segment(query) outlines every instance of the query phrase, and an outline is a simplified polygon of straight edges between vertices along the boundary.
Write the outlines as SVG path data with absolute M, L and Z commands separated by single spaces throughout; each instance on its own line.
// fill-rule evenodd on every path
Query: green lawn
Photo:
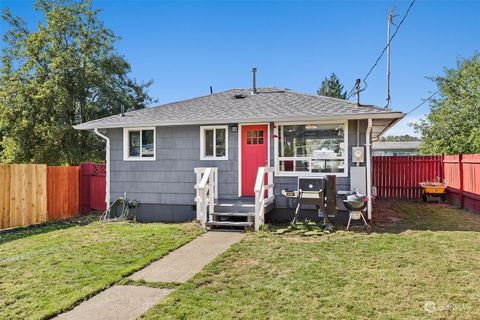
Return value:
M 418 319 L 480 319 L 480 217 L 446 206 L 413 202 L 398 202 L 388 208 L 397 215 L 396 223 L 382 228 L 371 234 L 340 231 L 333 234 L 309 238 L 289 235 L 279 236 L 265 232 L 249 234 L 242 242 L 234 246 L 218 258 L 190 281 L 182 285 L 165 300 L 144 315 L 145 319 Z
M 29 229 L 20 229 L 14 232 L 0 233 L 0 319 L 39 319 L 52 316 L 120 280 L 134 271 L 146 265 L 194 238 L 202 232 L 192 224 L 147 224 L 120 222 L 116 223 L 103 223 L 95 221 L 90 217 L 74 221 L 53 223 Z

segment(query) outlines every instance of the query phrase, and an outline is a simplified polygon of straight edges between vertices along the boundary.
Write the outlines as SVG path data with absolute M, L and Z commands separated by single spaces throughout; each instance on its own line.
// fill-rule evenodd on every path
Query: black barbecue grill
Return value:
M 369 232 L 371 231 L 371 226 L 368 224 L 364 214 L 366 211 L 369 199 L 368 196 L 360 193 L 355 189 L 353 191 L 348 193 L 344 195 L 343 200 L 344 205 L 349 211 L 349 218 L 346 230 L 349 230 L 350 226 L 352 220 L 357 220 L 362 219 L 366 227 Z
M 329 219 L 328 214 L 336 215 L 336 205 L 335 201 L 336 194 L 335 189 L 336 185 L 335 176 L 325 176 L 327 177 L 310 178 L 298 177 L 298 190 L 293 191 L 283 190 L 282 194 L 288 198 L 295 198 L 297 201 L 294 217 L 292 223 L 296 223 L 298 216 L 303 205 L 315 206 L 319 214 L 323 216 L 325 225 L 331 226 Z

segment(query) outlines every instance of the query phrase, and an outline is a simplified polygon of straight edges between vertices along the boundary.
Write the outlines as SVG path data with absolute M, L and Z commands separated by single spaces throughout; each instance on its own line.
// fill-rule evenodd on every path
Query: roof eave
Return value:
M 173 121 L 161 122 L 157 121 L 133 123 L 115 124 L 103 124 L 87 123 L 76 125 L 75 124 L 74 129 L 81 130 L 104 129 L 121 128 L 136 127 L 159 126 L 170 126 L 189 125 L 212 124 L 241 123 L 275 122 L 285 122 L 308 121 L 337 120 L 349 120 L 366 119 L 370 118 L 375 119 L 397 119 L 392 125 L 397 122 L 405 116 L 405 114 L 401 112 L 390 112 L 388 113 L 368 113 L 344 115 L 326 115 L 312 116 L 292 117 L 284 118 L 286 117 L 258 118 L 232 119 L 198 120 L 184 121 Z

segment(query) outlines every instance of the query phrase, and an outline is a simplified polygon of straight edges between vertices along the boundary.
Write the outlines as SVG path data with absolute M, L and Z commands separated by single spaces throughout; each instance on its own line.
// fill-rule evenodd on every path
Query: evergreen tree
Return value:
M 335 73 L 330 74 L 330 78 L 326 78 L 322 81 L 321 86 L 317 91 L 317 94 L 321 96 L 333 97 L 335 98 L 346 99 L 347 95 L 347 91 L 343 91 L 344 87 L 341 83 L 340 81 L 335 74 Z
M 92 8 L 91 1 L 59 0 L 38 0 L 33 6 L 44 15 L 35 32 L 30 32 L 22 18 L 12 16 L 7 8 L 3 13 L 3 19 L 10 25 L 10 29 L 5 33 L 0 75 L 0 98 L 1 158 L 3 162 L 22 163 L 76 164 L 82 161 L 103 159 L 103 141 L 90 132 L 74 130 L 73 125 L 106 116 L 120 113 L 122 105 L 126 110 L 143 108 L 152 101 L 146 90 L 152 82 L 138 83 L 129 77 L 130 65 L 114 48 L 114 44 L 118 39 L 113 32 L 105 27 L 98 17 L 99 10 Z

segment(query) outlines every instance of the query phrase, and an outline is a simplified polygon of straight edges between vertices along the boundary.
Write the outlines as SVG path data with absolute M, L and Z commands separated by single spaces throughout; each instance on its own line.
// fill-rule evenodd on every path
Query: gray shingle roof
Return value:
M 371 116 L 375 118 L 388 118 L 392 119 L 404 117 L 403 113 L 367 105 L 357 107 L 355 102 L 322 96 L 317 96 L 294 92 L 290 90 L 274 88 L 258 88 L 257 94 L 251 95 L 251 89 L 233 89 L 210 95 L 129 112 L 122 117 L 117 115 L 91 121 L 75 126 L 76 129 L 110 128 L 156 125 L 157 126 L 168 125 L 205 124 L 270 121 L 283 121 L 308 120 L 365 118 Z M 240 96 L 244 98 L 235 98 Z

